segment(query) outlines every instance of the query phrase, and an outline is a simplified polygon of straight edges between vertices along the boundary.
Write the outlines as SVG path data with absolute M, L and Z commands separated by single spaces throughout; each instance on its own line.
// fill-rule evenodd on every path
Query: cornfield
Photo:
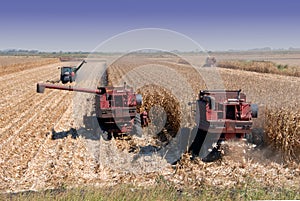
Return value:
M 300 77 L 300 72 L 299 68 L 295 67 L 290 67 L 287 65 L 275 64 L 274 62 L 268 61 L 241 61 L 233 60 L 231 61 L 224 61 L 218 62 L 218 66 L 223 68 L 236 69 L 264 73 L 268 73 L 291 76 Z
M 95 137 L 91 130 L 87 130 L 86 125 L 78 126 L 75 122 L 76 117 L 81 118 L 90 112 L 88 106 L 93 108 L 93 98 L 79 93 L 80 101 L 76 102 L 73 92 L 46 90 L 44 94 L 36 94 L 36 83 L 57 79 L 60 73 L 56 66 L 65 64 L 41 65 L 38 60 L 32 67 L 28 66 L 26 70 L 15 68 L 14 72 L 6 72 L 0 75 L 1 82 L 0 151 L 0 192 L 48 189 L 90 185 L 95 186 L 104 186 L 112 190 L 119 183 L 148 187 L 156 185 L 157 181 L 170 183 L 178 192 L 186 187 L 200 191 L 206 187 L 220 187 L 220 189 L 235 189 L 239 186 L 251 190 L 258 182 L 265 190 L 288 187 L 299 193 L 299 186 L 300 168 L 299 164 L 282 164 L 263 156 L 263 150 L 243 142 L 225 142 L 228 149 L 221 160 L 213 163 L 205 163 L 198 159 L 192 160 L 190 154 L 184 154 L 177 165 L 172 166 L 160 157 L 155 158 L 152 154 L 138 154 L 151 143 L 158 139 L 151 141 L 145 136 L 126 141 L 114 139 L 107 142 Z M 110 65 L 108 69 L 108 83 L 115 86 L 120 86 L 125 81 L 139 93 L 143 95 L 144 104 L 139 110 L 147 110 L 150 118 L 155 115 L 162 119 L 152 119 L 151 125 L 143 130 L 152 130 L 156 134 L 160 129 L 160 121 L 166 117 L 166 126 L 161 132 L 161 141 L 173 137 L 178 127 L 192 127 L 193 117 L 187 103 L 196 100 L 199 90 L 206 89 L 206 84 L 198 73 L 200 70 L 206 80 L 219 81 L 210 68 L 190 68 L 188 63 L 175 57 L 169 58 L 165 55 L 161 57 L 142 58 L 135 55 L 129 55 Z M 217 68 L 220 74 L 226 89 L 234 90 L 241 89 L 247 96 L 247 100 L 259 104 L 260 108 L 268 107 L 264 111 L 259 109 L 259 117 L 257 125 L 264 121 L 265 130 L 270 146 L 283 154 L 285 160 L 299 161 L 299 109 L 294 109 L 299 106 L 299 77 L 290 77 L 271 74 L 262 74 L 222 68 Z M 82 80 L 82 87 L 89 87 L 95 83 L 88 76 L 93 73 L 97 77 L 97 72 L 88 70 L 102 68 L 104 55 L 100 62 L 89 62 L 80 70 L 79 79 L 85 71 L 88 75 Z M 287 103 L 295 108 L 272 109 L 274 105 L 280 107 Z M 76 140 L 67 135 L 76 129 L 79 136 Z M 63 137 L 53 140 L 50 136 L 57 135 Z M 128 152 L 132 147 L 136 147 L 134 152 Z M 17 59 L 10 66 L 21 61 Z M 198 56 L 192 58 L 198 61 Z M 187 85 L 182 81 L 188 80 Z
M 265 110 L 265 128 L 264 128 L 267 139 L 267 143 L 274 149 L 279 153 L 284 161 L 292 161 L 296 160 L 298 163 L 300 160 L 300 112 L 299 108 L 284 108 L 276 109 L 269 108 Z

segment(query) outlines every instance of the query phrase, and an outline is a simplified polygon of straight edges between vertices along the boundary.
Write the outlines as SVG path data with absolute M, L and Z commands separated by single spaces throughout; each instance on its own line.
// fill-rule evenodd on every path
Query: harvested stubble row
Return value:
M 11 134 L 12 138 L 8 138 L 7 144 L 2 144 L 1 151 L 0 155 L 3 160 L 0 164 L 4 171 L 8 174 L 13 174 L 15 179 L 22 177 L 28 167 L 28 162 L 32 159 L 39 149 L 39 147 L 45 140 L 45 134 L 47 130 L 50 130 L 51 126 L 51 122 L 55 122 L 57 117 L 51 115 L 48 111 L 53 110 L 57 112 L 57 114 L 65 112 L 65 105 L 61 104 L 57 108 L 55 104 L 51 105 L 49 103 L 49 106 L 43 110 L 45 116 L 39 116 L 31 121 L 23 127 L 16 128 L 12 130 L 16 132 Z M 68 95 L 66 94 L 60 98 L 57 96 L 52 97 L 53 103 L 57 103 L 61 101 L 61 100 Z M 41 121 L 41 118 L 46 119 L 44 123 L 48 125 L 42 127 L 37 122 Z M 33 131 L 38 130 L 38 133 Z
M 37 66 L 42 66 L 47 64 L 58 63 L 59 63 L 59 59 L 57 58 L 44 58 L 36 56 L 26 56 L 22 57 L 18 56 L 19 57 L 11 56 L 0 56 L 0 76 L 3 75 L 18 72 L 29 69 L 34 68 Z

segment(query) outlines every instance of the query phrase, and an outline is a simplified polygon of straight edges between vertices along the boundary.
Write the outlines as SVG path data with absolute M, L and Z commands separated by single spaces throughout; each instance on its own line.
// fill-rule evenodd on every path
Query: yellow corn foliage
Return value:
M 285 161 L 295 160 L 300 162 L 300 110 L 293 108 L 284 108 L 274 109 L 270 108 L 265 110 L 265 131 L 268 143 L 273 148 L 281 153 L 282 157 Z

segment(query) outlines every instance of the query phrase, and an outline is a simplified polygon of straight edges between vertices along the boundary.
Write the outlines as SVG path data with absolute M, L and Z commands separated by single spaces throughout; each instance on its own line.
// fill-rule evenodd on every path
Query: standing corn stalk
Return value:
M 300 109 L 290 108 L 271 109 L 267 108 L 265 115 L 265 130 L 266 136 L 268 140 L 269 145 L 280 153 L 284 161 L 295 161 L 300 162 Z

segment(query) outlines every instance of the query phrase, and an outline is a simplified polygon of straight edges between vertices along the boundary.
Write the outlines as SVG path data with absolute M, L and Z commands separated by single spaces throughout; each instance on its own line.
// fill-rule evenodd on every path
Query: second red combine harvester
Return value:
M 252 130 L 253 118 L 257 118 L 258 110 L 257 104 L 252 104 L 246 101 L 246 95 L 239 90 L 203 90 L 205 91 L 200 91 L 199 96 L 197 101 L 193 103 L 196 107 L 195 112 L 196 112 L 195 119 L 198 129 L 197 134 L 189 150 L 195 155 L 198 155 L 202 146 L 206 146 L 202 143 L 205 143 L 205 138 L 209 137 L 211 142 L 215 142 L 215 145 L 212 150 L 207 156 L 202 159 L 205 161 L 213 161 L 220 157 L 220 145 L 222 141 L 236 138 L 240 139 L 244 138 L 246 134 L 251 134 Z
M 117 135 L 121 133 L 130 133 L 140 135 L 142 134 L 140 115 L 137 111 L 138 107 L 142 105 L 142 97 L 140 94 L 136 94 L 131 87 L 126 86 L 126 83 L 124 83 L 124 87 L 113 87 L 109 86 L 105 87 L 99 87 L 96 89 L 91 89 L 81 88 L 69 86 L 62 86 L 50 84 L 38 83 L 37 86 L 37 93 L 43 93 L 46 88 L 64 90 L 82 92 L 95 94 L 95 107 L 96 117 L 98 121 L 99 125 L 103 132 L 103 138 L 107 140 L 111 138 L 113 135 Z

